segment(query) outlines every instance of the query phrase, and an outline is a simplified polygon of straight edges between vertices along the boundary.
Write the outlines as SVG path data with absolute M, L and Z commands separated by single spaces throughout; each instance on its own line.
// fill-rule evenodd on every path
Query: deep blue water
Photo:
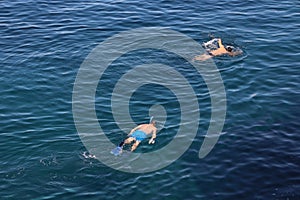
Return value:
M 146 2 L 137 0 L 61 1 L 33 1 L 19 0 L 17 1 L 1 1 L 0 22 L 0 56 L 1 60 L 0 75 L 1 102 L 0 107 L 0 199 L 183 199 L 300 199 L 300 124 L 299 120 L 300 112 L 300 53 L 300 1 L 292 0 L 277 1 L 273 0 L 243 1 L 233 0 L 173 1 L 163 0 Z M 208 91 L 201 76 L 196 76 L 188 64 L 174 54 L 158 51 L 134 52 L 117 59 L 107 70 L 103 78 L 103 84 L 98 85 L 96 96 L 96 109 L 99 122 L 107 132 L 118 132 L 118 128 L 112 117 L 109 100 L 112 88 L 122 74 L 136 65 L 155 62 L 171 65 L 187 77 L 197 92 L 201 116 L 197 135 L 189 149 L 178 160 L 166 167 L 155 172 L 140 174 L 131 174 L 114 170 L 95 159 L 84 157 L 87 150 L 79 138 L 73 119 L 72 108 L 72 92 L 77 73 L 82 63 L 87 56 L 99 43 L 120 32 L 143 27 L 165 27 L 182 33 L 201 43 L 209 40 L 211 35 L 222 38 L 224 43 L 238 46 L 244 51 L 243 55 L 235 57 L 222 56 L 213 59 L 220 72 L 224 83 L 227 99 L 227 113 L 222 135 L 213 150 L 203 159 L 198 159 L 198 152 L 209 124 L 211 107 Z M 153 103 L 159 103 L 166 106 L 168 117 L 156 144 L 152 147 L 141 145 L 137 151 L 144 152 L 161 148 L 172 140 L 178 129 L 180 120 L 179 104 L 174 94 L 162 86 L 145 85 L 135 92 L 131 99 L 130 109 L 132 117 L 137 124 L 147 122 L 149 116 L 146 112 Z M 107 136 L 115 143 L 122 139 L 126 133 Z

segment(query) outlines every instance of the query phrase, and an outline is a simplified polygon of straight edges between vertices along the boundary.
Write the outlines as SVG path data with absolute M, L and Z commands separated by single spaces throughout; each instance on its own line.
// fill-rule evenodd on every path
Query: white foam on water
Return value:
M 83 157 L 87 159 L 91 158 L 96 159 L 96 156 L 87 152 L 83 152 L 83 154 L 81 155 L 85 156 Z

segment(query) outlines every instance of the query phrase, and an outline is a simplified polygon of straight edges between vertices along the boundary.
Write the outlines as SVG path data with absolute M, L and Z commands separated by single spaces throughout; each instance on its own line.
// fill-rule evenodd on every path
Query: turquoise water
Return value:
M 1 102 L 0 107 L 0 156 L 0 199 L 162 199 L 300 199 L 300 150 L 299 145 L 300 83 L 299 50 L 300 6 L 298 1 L 277 1 L 273 0 L 257 1 L 169 1 L 165 0 L 149 2 L 135 0 L 113 1 L 28 1 L 1 1 L 0 24 L 0 54 L 1 58 L 0 79 Z M 245 51 L 243 55 L 234 58 L 223 56 L 214 59 L 224 82 L 227 99 L 227 112 L 225 124 L 222 134 L 217 144 L 209 155 L 203 159 L 198 159 L 198 152 L 209 124 L 210 114 L 210 99 L 205 84 L 200 76 L 195 76 L 189 65 L 175 55 L 159 51 L 133 52 L 117 60 L 106 72 L 108 82 L 98 86 L 96 96 L 96 109 L 99 122 L 104 128 L 112 142 L 117 143 L 124 137 L 125 133 L 114 136 L 110 132 L 118 132 L 118 128 L 112 117 L 109 100 L 112 87 L 124 72 L 133 66 L 147 63 L 158 62 L 173 66 L 188 78 L 198 93 L 199 106 L 201 110 L 201 119 L 197 135 L 189 149 L 176 161 L 167 167 L 155 172 L 140 174 L 131 174 L 113 170 L 95 159 L 86 157 L 87 150 L 78 136 L 72 113 L 72 93 L 76 75 L 84 59 L 98 44 L 117 33 L 135 28 L 148 27 L 166 27 L 187 35 L 201 44 L 210 39 L 211 35 L 222 38 L 224 43 L 238 46 Z M 132 117 L 136 123 L 145 123 L 148 119 L 147 111 L 152 103 L 159 103 L 166 106 L 168 117 L 160 136 L 153 148 L 158 149 L 169 143 L 176 133 L 180 120 L 179 105 L 174 94 L 161 86 L 146 85 L 134 93 L 130 106 Z M 141 145 L 139 152 L 152 151 L 152 147 Z M 150 88 L 155 88 L 149 93 L 143 93 Z

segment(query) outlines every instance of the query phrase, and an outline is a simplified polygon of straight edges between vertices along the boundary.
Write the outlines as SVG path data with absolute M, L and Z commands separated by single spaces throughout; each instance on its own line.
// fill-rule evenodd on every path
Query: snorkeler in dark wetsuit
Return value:
M 207 53 L 200 55 L 194 57 L 194 60 L 203 61 L 215 56 L 225 55 L 226 54 L 231 56 L 235 56 L 241 54 L 242 52 L 240 51 L 234 52 L 232 47 L 228 46 L 225 47 L 222 43 L 221 39 L 218 39 L 218 48 L 214 50 L 208 50 Z

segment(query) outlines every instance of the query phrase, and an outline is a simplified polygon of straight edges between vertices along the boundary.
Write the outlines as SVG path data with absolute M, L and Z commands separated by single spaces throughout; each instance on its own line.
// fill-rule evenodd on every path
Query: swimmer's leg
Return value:
M 136 141 L 132 146 L 131 151 L 132 152 L 137 148 L 140 143 L 140 141 Z
M 119 146 L 119 147 L 123 147 L 125 144 L 129 144 L 136 139 L 132 137 L 130 137 L 120 143 Z
M 122 146 L 126 145 L 124 144 L 129 144 L 136 139 L 132 137 L 130 137 L 125 140 L 123 141 L 125 142 L 121 142 Z M 122 143 L 123 143 L 123 144 L 122 145 Z M 120 146 L 120 145 L 119 144 L 119 146 Z
M 123 147 L 125 142 L 125 140 L 121 142 L 118 146 L 119 147 Z

